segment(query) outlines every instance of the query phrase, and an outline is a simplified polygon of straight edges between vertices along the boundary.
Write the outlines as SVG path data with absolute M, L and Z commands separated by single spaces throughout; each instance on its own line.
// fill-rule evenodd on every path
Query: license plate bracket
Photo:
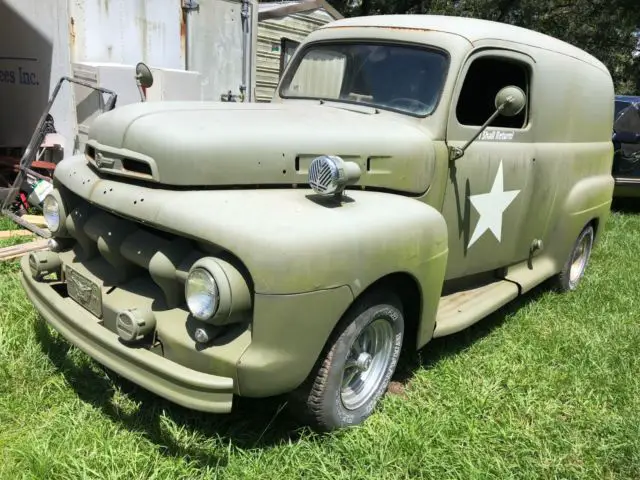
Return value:
M 98 318 L 102 318 L 102 292 L 100 286 L 83 275 L 69 265 L 65 265 L 65 277 L 67 285 L 67 290 L 70 297 L 77 303 Z

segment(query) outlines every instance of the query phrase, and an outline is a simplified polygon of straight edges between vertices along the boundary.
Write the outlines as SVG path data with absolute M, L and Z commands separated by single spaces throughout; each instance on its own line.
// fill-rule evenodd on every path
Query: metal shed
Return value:
M 325 0 L 299 0 L 297 1 L 263 2 L 259 4 L 256 64 L 256 84 L 255 101 L 260 102 L 269 102 L 273 96 L 282 72 L 289 59 L 301 41 L 310 33 L 323 25 L 344 17 Z

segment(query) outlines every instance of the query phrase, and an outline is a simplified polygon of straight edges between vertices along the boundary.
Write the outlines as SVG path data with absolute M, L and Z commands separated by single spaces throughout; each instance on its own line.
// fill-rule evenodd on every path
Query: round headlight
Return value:
M 192 315 L 199 320 L 208 320 L 216 313 L 219 303 L 219 294 L 218 287 L 214 278 L 206 269 L 198 267 L 193 269 L 190 273 L 185 284 L 185 295 L 188 307 Z
M 61 218 L 60 209 L 60 205 L 57 199 L 50 193 L 44 200 L 43 205 L 43 213 L 44 219 L 48 229 L 52 232 L 57 232 L 60 227 Z

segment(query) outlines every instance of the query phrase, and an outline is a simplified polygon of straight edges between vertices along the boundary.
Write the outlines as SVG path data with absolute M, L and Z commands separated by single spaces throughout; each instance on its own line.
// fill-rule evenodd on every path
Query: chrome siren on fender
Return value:
M 360 166 L 354 162 L 348 162 L 337 156 L 324 155 L 316 158 L 312 161 L 309 170 L 309 184 L 316 193 L 323 196 L 340 195 L 346 186 L 354 184 L 360 179 L 361 173 Z

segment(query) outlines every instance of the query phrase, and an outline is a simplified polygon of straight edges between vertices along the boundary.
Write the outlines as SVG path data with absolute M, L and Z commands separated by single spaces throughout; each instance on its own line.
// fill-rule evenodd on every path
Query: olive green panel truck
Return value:
M 614 182 L 611 175 L 614 90 L 610 74 L 601 62 L 579 49 L 545 35 L 512 26 L 467 18 L 411 15 L 342 19 L 310 33 L 290 61 L 271 103 L 159 102 L 122 106 L 96 118 L 84 154 L 64 159 L 55 170 L 55 191 L 45 200 L 44 213 L 53 237 L 51 249 L 22 259 L 22 282 L 28 296 L 47 322 L 75 345 L 112 370 L 151 391 L 187 408 L 216 413 L 230 412 L 235 395 L 256 398 L 288 394 L 291 410 L 319 431 L 361 424 L 374 410 L 394 373 L 401 351 L 424 348 L 432 339 L 461 331 L 544 281 L 565 293 L 576 289 L 609 214 Z

